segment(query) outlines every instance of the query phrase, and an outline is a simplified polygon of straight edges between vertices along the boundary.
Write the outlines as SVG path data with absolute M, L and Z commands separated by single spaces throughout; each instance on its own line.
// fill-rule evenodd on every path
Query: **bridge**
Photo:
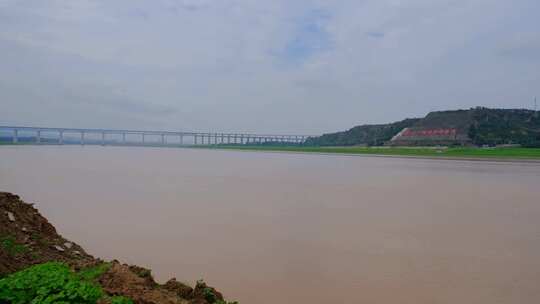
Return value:
M 307 135 L 283 135 L 236 133 L 194 132 L 160 131 L 125 130 L 100 129 L 59 128 L 39 127 L 17 126 L 0 126 L 0 141 L 5 140 L 14 144 L 24 143 L 27 144 L 49 144 L 112 145 L 137 146 L 182 146 L 205 145 L 222 145 L 279 144 L 302 144 L 311 136 Z

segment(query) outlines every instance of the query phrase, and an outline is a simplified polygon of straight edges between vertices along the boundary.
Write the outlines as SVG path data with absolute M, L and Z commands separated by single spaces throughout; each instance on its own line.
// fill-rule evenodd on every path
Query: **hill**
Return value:
M 540 117 L 539 113 L 531 110 L 517 109 L 497 109 L 477 108 L 472 111 L 472 121 L 468 134 L 474 143 L 478 145 L 487 144 L 501 144 L 514 143 L 529 147 L 540 147 Z
M 467 110 L 459 110 L 431 112 L 425 118 L 408 119 L 390 124 L 364 125 L 355 127 L 347 131 L 332 133 L 309 139 L 306 144 L 312 146 L 343 146 L 364 145 L 373 146 L 386 144 L 391 145 L 411 146 L 448 145 L 487 145 L 518 144 L 528 147 L 540 147 L 540 118 L 537 111 L 522 109 L 493 109 L 478 107 Z
M 380 145 L 389 140 L 395 135 L 403 129 L 413 125 L 419 121 L 419 119 L 412 118 L 414 119 L 406 119 L 401 121 L 388 124 L 363 125 L 354 127 L 347 131 L 325 134 L 319 137 L 313 137 L 308 139 L 305 144 L 311 146 L 341 146 L 364 145 Z

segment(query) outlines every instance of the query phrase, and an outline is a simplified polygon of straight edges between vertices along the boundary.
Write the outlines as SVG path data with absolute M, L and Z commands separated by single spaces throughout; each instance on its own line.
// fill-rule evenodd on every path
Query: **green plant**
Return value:
M 233 302 L 228 302 L 217 298 L 212 288 L 209 287 L 204 287 L 202 292 L 204 299 L 210 303 L 217 304 L 238 304 L 237 300 Z M 203 285 L 205 286 L 207 284 L 201 279 L 197 281 L 197 285 Z
M 143 269 L 137 274 L 142 278 L 146 278 L 151 276 L 151 271 L 147 269 Z
M 18 244 L 13 236 L 3 236 L 5 237 L 0 237 L 0 247 L 10 255 L 15 256 L 21 254 L 22 254 L 28 251 L 27 247 L 21 244 Z
M 56 262 L 50 262 L 31 267 L 8 276 L 0 280 L 0 302 L 5 301 L 14 304 L 50 304 L 54 303 L 63 304 L 71 303 L 88 304 L 95 304 L 97 300 L 103 296 L 103 292 L 100 287 L 92 283 L 81 280 L 81 277 L 72 272 L 68 266 L 64 264 Z
M 111 266 L 110 263 L 102 263 L 95 266 L 82 269 L 77 275 L 83 280 L 88 281 L 93 281 L 109 270 Z
M 207 287 L 203 289 L 203 295 L 206 300 L 210 303 L 213 303 L 217 301 L 217 297 L 216 296 L 212 290 L 212 289 Z
M 40 234 L 34 231 L 34 232 L 31 233 L 30 238 L 31 239 L 35 241 L 36 241 L 40 239 L 41 239 L 41 238 Z
M 37 232 L 32 232 L 30 236 L 30 239 L 37 243 L 39 246 L 43 247 L 51 245 L 49 241 L 47 239 L 43 238 L 43 236 Z
M 111 304 L 133 304 L 133 301 L 131 299 L 121 296 L 115 296 L 111 298 Z

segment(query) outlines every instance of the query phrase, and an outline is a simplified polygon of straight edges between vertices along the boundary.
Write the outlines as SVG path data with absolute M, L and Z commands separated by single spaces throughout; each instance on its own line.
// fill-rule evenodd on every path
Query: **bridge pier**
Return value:
M 142 133 L 142 143 L 144 146 L 145 142 L 145 133 Z
M 125 145 L 126 143 L 126 133 L 122 133 L 122 144 Z
M 101 145 L 104 146 L 105 146 L 105 132 L 102 132 L 101 135 L 102 135 L 101 138 Z
M 41 142 L 41 132 L 42 131 L 38 130 L 36 132 L 36 141 L 39 145 Z
M 63 145 L 64 141 L 63 134 L 63 130 L 60 130 L 59 133 L 59 144 L 62 145 Z
M 81 145 L 85 145 L 85 140 L 84 142 L 85 136 L 85 132 L 81 132 L 80 137 L 80 143 Z
M 15 129 L 13 131 L 13 137 L 12 139 L 13 143 L 16 143 L 14 144 L 18 143 L 18 131 L 19 130 Z
M 165 145 L 165 135 L 163 134 L 161 134 L 161 144 L 164 145 Z
M 183 134 L 180 134 L 179 137 L 179 144 L 182 145 L 183 145 Z
M 194 144 L 197 145 L 198 143 L 198 137 L 195 133 L 194 138 Z

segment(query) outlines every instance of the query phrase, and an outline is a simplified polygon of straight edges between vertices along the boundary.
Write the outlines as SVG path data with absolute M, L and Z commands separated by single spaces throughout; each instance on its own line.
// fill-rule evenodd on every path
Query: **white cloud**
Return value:
M 540 75 L 540 56 L 539 52 L 540 22 L 534 15 L 540 6 L 536 0 L 496 1 L 417 0 L 259 1 L 252 0 L 60 1 L 5 1 L 0 1 L 0 69 L 1 101 L 10 98 L 6 108 L 10 122 L 24 124 L 76 124 L 87 127 L 157 128 L 273 132 L 316 133 L 347 128 L 355 124 L 390 121 L 424 114 L 429 110 L 483 105 L 505 107 L 523 107 L 534 94 Z M 45 114 L 37 117 L 20 108 L 33 109 Z M 66 119 L 63 109 L 72 116 L 80 116 L 79 120 Z

